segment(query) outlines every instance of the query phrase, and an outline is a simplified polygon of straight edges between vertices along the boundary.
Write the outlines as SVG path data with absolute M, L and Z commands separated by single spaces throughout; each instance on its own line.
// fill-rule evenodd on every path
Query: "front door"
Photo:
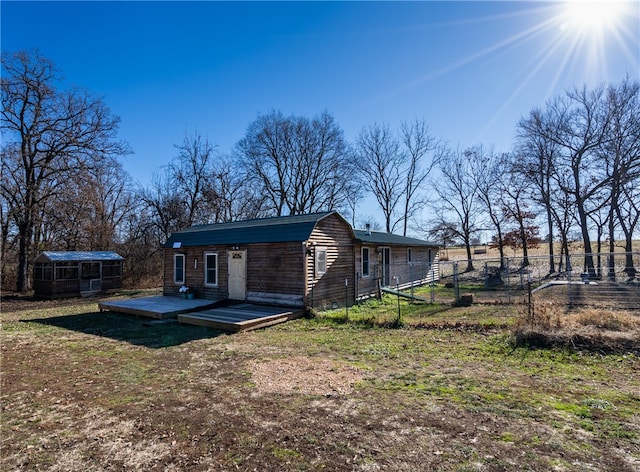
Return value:
M 228 259 L 228 285 L 229 299 L 236 300 L 246 300 L 246 251 L 233 250 L 229 252 Z

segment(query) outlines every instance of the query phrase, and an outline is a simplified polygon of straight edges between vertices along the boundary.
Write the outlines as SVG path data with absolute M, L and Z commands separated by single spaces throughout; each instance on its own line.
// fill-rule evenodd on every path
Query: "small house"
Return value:
M 123 259 L 119 254 L 109 251 L 48 251 L 40 254 L 34 261 L 34 273 L 33 277 L 34 295 L 39 297 L 50 298 L 71 297 L 118 289 L 122 288 L 122 271 Z
M 179 295 L 185 286 L 199 298 L 222 300 L 227 299 L 296 307 L 317 308 L 351 305 L 357 300 L 376 294 L 380 284 L 391 285 L 400 279 L 404 285 L 424 280 L 429 270 L 437 260 L 437 246 L 418 239 L 367 231 L 355 231 L 337 211 L 195 226 L 173 234 L 164 245 L 164 295 Z M 408 263 L 415 263 L 415 271 L 410 267 Z M 415 276 L 415 282 L 408 279 Z

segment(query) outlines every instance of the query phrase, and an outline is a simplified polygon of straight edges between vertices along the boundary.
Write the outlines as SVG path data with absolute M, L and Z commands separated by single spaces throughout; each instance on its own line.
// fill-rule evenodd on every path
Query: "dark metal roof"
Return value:
M 311 214 L 286 216 L 195 226 L 173 234 L 165 244 L 164 248 L 172 248 L 179 243 L 181 247 L 239 244 L 307 241 L 308 240 L 316 224 L 321 220 L 332 214 L 338 215 L 335 211 Z
M 115 252 L 111 251 L 44 251 L 35 260 L 35 262 L 62 262 L 85 261 L 121 261 L 125 259 Z
M 375 231 L 368 232 L 365 230 L 354 230 L 356 239 L 362 243 L 383 246 L 383 245 L 422 246 L 438 247 L 438 244 L 415 238 L 402 236 L 390 233 L 380 232 L 373 232 Z

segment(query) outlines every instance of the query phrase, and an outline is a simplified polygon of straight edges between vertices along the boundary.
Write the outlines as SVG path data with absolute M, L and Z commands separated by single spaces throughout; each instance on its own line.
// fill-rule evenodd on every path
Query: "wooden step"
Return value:
M 255 317 L 247 319 L 231 316 L 233 314 L 221 315 L 210 313 L 191 313 L 178 315 L 178 322 L 195 325 L 209 327 L 222 330 L 236 332 L 262 328 L 285 322 L 289 320 L 289 315 L 285 313 L 261 317 Z

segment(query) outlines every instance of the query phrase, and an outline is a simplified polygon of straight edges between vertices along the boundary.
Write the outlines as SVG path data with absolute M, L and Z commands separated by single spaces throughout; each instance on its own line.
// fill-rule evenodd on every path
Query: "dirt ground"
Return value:
M 633 353 L 608 356 L 550 351 L 515 351 L 504 329 L 454 330 L 455 322 L 422 329 L 376 329 L 304 319 L 267 329 L 231 335 L 204 328 L 169 323 L 150 327 L 137 317 L 97 311 L 96 300 L 41 301 L 8 297 L 2 301 L 1 419 L 2 439 L 0 470 L 101 471 L 295 471 L 498 471 L 511 470 L 600 471 L 639 471 L 640 459 L 640 360 Z

